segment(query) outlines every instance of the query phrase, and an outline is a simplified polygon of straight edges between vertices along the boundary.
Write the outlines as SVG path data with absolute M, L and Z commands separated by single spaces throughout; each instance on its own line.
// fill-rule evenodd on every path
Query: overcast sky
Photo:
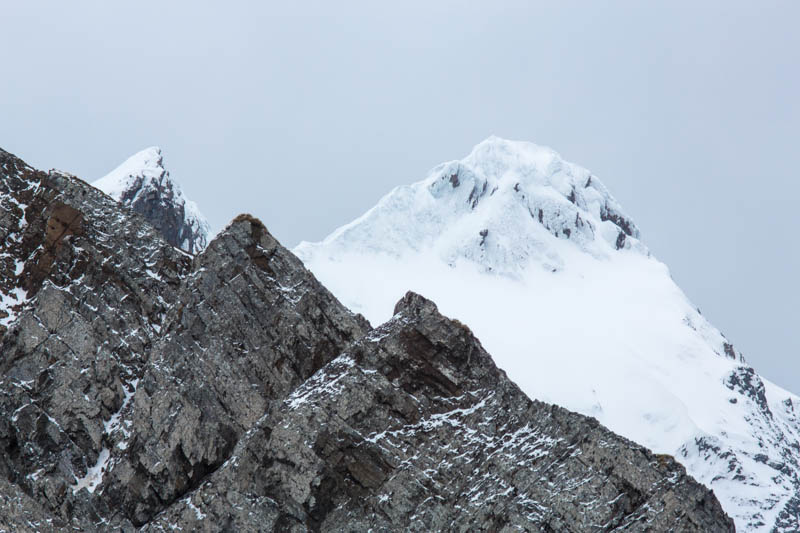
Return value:
M 474 145 L 491 134 L 548 145 L 599 176 L 641 228 L 644 242 L 665 262 L 684 291 L 766 377 L 800 394 L 799 282 L 800 256 L 797 245 L 800 154 L 800 2 L 502 2 L 399 2 L 391 9 L 383 2 L 318 3 L 214 2 L 6 2 L 1 0 L 0 146 L 39 168 L 67 170 L 89 181 L 101 177 L 134 152 L 151 145 L 162 146 L 167 167 L 218 230 L 239 212 L 255 213 L 289 247 L 302 240 L 317 240 L 365 211 L 394 186 L 419 180 L 438 162 L 464 157 Z

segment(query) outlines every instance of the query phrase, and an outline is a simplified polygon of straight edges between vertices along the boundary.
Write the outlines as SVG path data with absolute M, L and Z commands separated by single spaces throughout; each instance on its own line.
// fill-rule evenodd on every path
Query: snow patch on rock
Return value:
M 75 483 L 72 487 L 73 494 L 85 488 L 92 494 L 102 481 L 104 475 L 107 470 L 110 459 L 110 450 L 104 447 L 99 454 L 95 464 L 87 469 L 86 475 L 81 478 L 76 478 Z

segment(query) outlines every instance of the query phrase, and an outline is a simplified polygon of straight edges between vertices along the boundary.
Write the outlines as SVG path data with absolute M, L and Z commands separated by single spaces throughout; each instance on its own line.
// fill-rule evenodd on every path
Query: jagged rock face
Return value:
M 657 456 L 601 427 L 595 420 L 527 398 L 498 368 L 466 327 L 439 314 L 433 303 L 410 293 L 398 305 L 394 319 L 375 330 L 340 304 L 255 218 L 240 215 L 194 260 L 169 245 L 147 221 L 71 175 L 38 172 L 2 151 L 3 290 L 20 289 L 20 297 L 7 306 L 0 358 L 0 528 L 17 531 L 84 530 L 160 531 L 305 530 L 595 530 L 600 523 L 608 530 L 732 531 L 732 525 L 712 493 L 694 481 L 669 457 Z
M 0 532 L 31 531 L 45 531 L 58 528 L 61 522 L 55 519 L 52 514 L 45 509 L 36 501 L 23 491 L 20 486 L 12 483 L 4 478 L 0 478 Z
M 326 531 L 593 531 L 601 524 L 609 531 L 734 531 L 711 492 L 690 479 L 672 458 L 653 454 L 611 433 L 592 419 L 529 399 L 498 369 L 467 328 L 440 315 L 432 303 L 411 292 L 398 304 L 396 317 L 358 341 L 314 375 L 265 416 L 240 440 L 230 460 L 187 498 L 157 517 L 145 530 L 166 531 L 175 526 L 206 531 L 233 530 Z M 231 516 L 229 500 L 236 510 Z
M 369 330 L 368 323 L 346 310 L 303 267 L 299 260 L 276 242 L 259 221 L 247 216 L 238 218 L 196 259 L 192 273 L 185 279 L 161 341 L 156 344 L 136 394 L 131 429 L 133 436 L 129 454 L 112 472 L 113 479 L 106 492 L 114 502 L 119 497 L 129 516 L 139 525 L 200 482 L 202 478 L 228 459 L 239 437 L 261 417 L 273 401 L 280 401 L 351 342 Z
M 174 303 L 182 276 L 189 271 L 190 259 L 167 244 L 141 217 L 122 210 L 117 203 L 87 184 L 66 174 L 37 172 L 9 154 L 0 152 L 3 212 L 15 215 L 2 220 L 4 266 L 2 270 L 3 295 L 16 294 L 18 298 L 3 310 L 7 315 L 0 350 L 0 474 L 52 512 L 55 522 L 88 517 L 77 510 L 83 503 L 72 494 L 78 478 L 84 478 L 92 465 L 104 466 L 102 452 L 121 429 L 114 418 L 128 406 L 132 385 L 142 373 L 149 349 L 158 336 L 165 315 Z M 82 485 L 93 490 L 100 479 L 85 479 Z
M 157 147 L 151 147 L 134 155 L 109 174 L 96 181 L 91 185 L 105 192 L 124 205 L 143 215 L 164 237 L 170 244 L 192 254 L 199 253 L 207 245 L 210 233 L 210 226 L 195 204 L 186 197 L 178 183 L 171 179 L 169 173 L 164 167 L 161 149 Z

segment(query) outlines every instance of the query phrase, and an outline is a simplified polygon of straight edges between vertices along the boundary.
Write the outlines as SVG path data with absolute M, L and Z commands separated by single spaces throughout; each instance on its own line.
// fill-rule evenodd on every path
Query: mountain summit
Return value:
M 346 305 L 378 324 L 391 316 L 393 303 L 408 289 L 434 299 L 443 312 L 470 325 L 500 365 L 529 396 L 592 416 L 613 430 L 659 453 L 674 455 L 695 478 L 712 488 L 741 531 L 797 531 L 800 525 L 800 426 L 795 408 L 800 398 L 761 378 L 734 347 L 694 306 L 670 277 L 668 268 L 649 253 L 635 224 L 594 174 L 564 160 L 550 148 L 492 137 L 477 145 L 466 158 L 438 165 L 420 182 L 394 189 L 365 214 L 318 243 L 302 243 L 294 250 L 307 266 Z
M 179 184 L 170 177 L 169 173 L 164 167 L 161 149 L 157 147 L 150 147 L 132 156 L 110 173 L 91 184 L 126 206 L 143 215 L 152 225 L 158 229 L 170 244 L 195 255 L 207 246 L 210 234 L 210 226 L 196 205 L 185 196 Z
M 303 243 L 296 249 L 300 255 L 312 257 L 317 249 L 339 254 L 364 252 L 405 258 L 418 254 L 431 254 L 447 264 L 453 265 L 466 260 L 483 271 L 519 277 L 533 264 L 550 270 L 563 268 L 566 250 L 576 248 L 596 258 L 609 257 L 616 250 L 624 249 L 646 254 L 646 249 L 638 240 L 639 230 L 596 176 L 576 165 L 565 161 L 553 150 L 528 143 L 510 141 L 492 137 L 476 146 L 466 158 L 441 164 L 433 169 L 425 180 L 406 187 L 397 187 L 361 218 L 339 229 L 318 245 Z

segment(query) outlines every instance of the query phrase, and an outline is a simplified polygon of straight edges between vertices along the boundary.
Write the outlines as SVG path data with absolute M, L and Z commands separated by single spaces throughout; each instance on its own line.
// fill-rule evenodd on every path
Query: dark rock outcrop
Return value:
M 185 280 L 166 325 L 162 340 L 155 344 L 135 396 L 130 451 L 113 470 L 105 495 L 110 495 L 109 505 L 120 503 L 135 524 L 140 525 L 188 491 L 230 457 L 232 449 L 244 433 L 268 410 L 271 402 L 280 401 L 347 346 L 370 329 L 367 322 L 346 310 L 302 265 L 296 257 L 278 243 L 257 219 L 241 215 L 196 259 L 192 273 Z
M 20 298 L 4 309 L 7 322 L 0 344 L 0 476 L 15 485 L 66 524 L 74 519 L 84 526 L 99 518 L 96 513 L 79 511 L 89 499 L 73 494 L 77 479 L 86 478 L 83 485 L 94 490 L 101 477 L 100 467 L 108 466 L 106 454 L 116 434 L 127 430 L 117 423 L 121 412 L 128 410 L 136 381 L 141 376 L 152 344 L 159 338 L 163 320 L 175 302 L 181 280 L 189 272 L 191 260 L 167 244 L 150 225 L 86 183 L 65 174 L 37 172 L 9 154 L 0 151 L 0 203 L 15 216 L 2 219 L 4 267 L 0 272 L 4 295 L 16 291 Z M 99 467 L 92 478 L 90 468 Z
M 433 303 L 411 292 L 399 302 L 392 320 L 373 330 L 363 318 L 348 311 L 253 216 L 239 216 L 194 259 L 171 247 L 146 220 L 73 176 L 36 171 L 0 150 L 0 287 L 3 297 L 0 355 L 0 530 L 245 531 L 479 530 L 496 531 L 733 531 L 733 526 L 712 493 L 694 481 L 668 456 L 657 456 L 603 428 L 593 419 L 527 398 L 494 363 L 465 325 L 441 316 Z
M 594 420 L 545 403 L 531 401 L 499 370 L 466 327 L 439 314 L 433 303 L 411 292 L 398 305 L 394 318 L 352 345 L 266 414 L 239 442 L 230 460 L 192 493 L 148 524 L 147 531 L 165 531 L 176 525 L 206 531 L 221 531 L 221 523 L 235 530 L 349 531 L 733 531 L 733 526 L 710 491 L 693 481 L 670 456 L 657 456 L 603 428 Z

